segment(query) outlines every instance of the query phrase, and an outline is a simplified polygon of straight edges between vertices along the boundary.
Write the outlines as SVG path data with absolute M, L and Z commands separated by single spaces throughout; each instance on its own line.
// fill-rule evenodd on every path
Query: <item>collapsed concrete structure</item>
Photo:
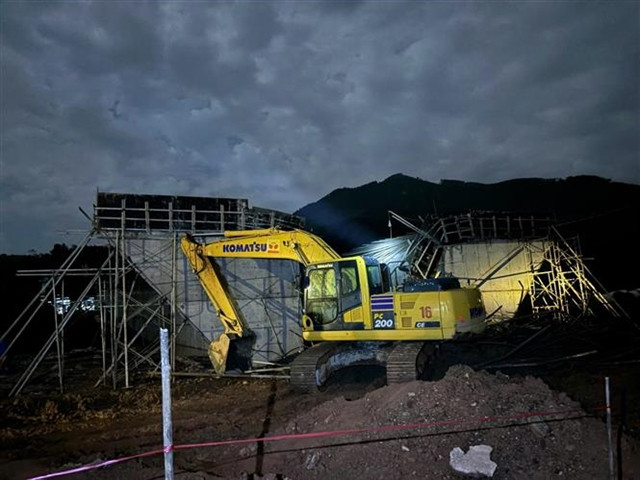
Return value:
M 488 213 L 429 218 L 420 228 L 393 212 L 389 212 L 391 218 L 412 230 L 411 234 L 382 240 L 361 246 L 352 253 L 360 255 L 371 255 L 390 266 L 393 280 L 399 285 L 408 274 L 424 278 L 452 276 L 459 279 L 461 283 L 480 288 L 487 312 L 496 320 L 512 318 L 520 309 L 525 308 L 535 315 L 550 313 L 555 316 L 590 313 L 595 301 L 616 317 L 621 313 L 604 295 L 595 278 L 584 264 L 577 244 L 572 245 L 559 234 L 551 219 Z

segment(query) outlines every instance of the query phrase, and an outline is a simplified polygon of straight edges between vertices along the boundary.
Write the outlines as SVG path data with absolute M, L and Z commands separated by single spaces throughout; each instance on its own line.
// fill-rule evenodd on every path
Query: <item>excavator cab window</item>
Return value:
M 384 293 L 383 279 L 379 265 L 367 265 L 367 275 L 369 286 L 369 293 L 372 295 Z
M 340 311 L 343 312 L 353 308 L 357 306 L 361 303 L 360 288 L 358 280 L 358 276 L 357 263 L 354 261 L 339 262 L 340 280 L 340 295 L 341 299 L 340 306 Z
M 311 269 L 308 273 L 308 285 L 306 289 L 306 314 L 317 324 L 326 324 L 332 322 L 337 318 L 338 310 L 338 299 L 336 285 L 335 269 L 331 265 L 326 267 Z

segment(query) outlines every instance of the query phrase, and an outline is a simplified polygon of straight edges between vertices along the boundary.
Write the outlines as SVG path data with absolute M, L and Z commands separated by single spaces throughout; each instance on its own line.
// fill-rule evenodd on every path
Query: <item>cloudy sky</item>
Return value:
M 471 2 L 331 1 L 146 2 L 6 1 L 1 2 L 1 163 L 0 180 L 1 224 L 0 252 L 48 251 L 55 242 L 77 243 L 81 237 L 59 236 L 60 231 L 89 228 L 77 207 L 90 211 L 97 191 L 248 198 L 251 205 L 293 211 L 341 186 L 356 186 L 400 172 L 436 182 L 443 178 L 490 183 L 518 177 L 562 177 L 589 173 L 624 182 L 640 183 L 639 111 L 640 2 L 586 2 Z

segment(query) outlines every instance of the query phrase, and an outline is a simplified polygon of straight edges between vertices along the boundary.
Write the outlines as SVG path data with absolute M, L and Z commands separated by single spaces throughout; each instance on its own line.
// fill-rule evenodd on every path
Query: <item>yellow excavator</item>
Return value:
M 287 259 L 301 263 L 305 267 L 300 289 L 303 293 L 302 338 L 310 345 L 294 359 L 291 365 L 291 385 L 298 390 L 312 391 L 323 385 L 333 372 L 345 366 L 370 364 L 386 366 L 387 383 L 397 383 L 414 380 L 422 375 L 437 342 L 484 331 L 486 324 L 486 314 L 479 290 L 475 288 L 461 288 L 457 280 L 451 278 L 410 281 L 394 290 L 390 287 L 388 268 L 369 256 L 341 257 L 320 237 L 302 230 L 271 230 L 226 231 L 220 240 L 201 244 L 188 234 L 181 239 L 181 248 L 211 301 L 224 328 L 224 332 L 209 345 L 209 356 L 217 374 L 224 374 L 230 354 L 250 359 L 252 345 L 255 338 L 241 312 L 217 263 L 215 258 Z

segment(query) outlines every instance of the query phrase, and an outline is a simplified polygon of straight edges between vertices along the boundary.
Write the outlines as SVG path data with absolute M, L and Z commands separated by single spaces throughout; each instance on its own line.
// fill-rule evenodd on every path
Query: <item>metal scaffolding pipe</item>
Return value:
M 50 288 L 51 283 L 54 287 L 61 280 L 65 273 L 77 258 L 88 242 L 94 232 L 92 229 L 73 252 L 63 263 L 57 271 L 57 275 L 53 277 L 45 283 L 39 292 L 18 316 L 0 338 L 0 342 L 4 341 L 26 313 L 43 294 Z M 4 357 L 9 352 L 16 341 L 22 334 L 36 314 L 42 306 L 44 302 L 40 302 L 37 308 L 25 322 L 23 322 L 22 327 L 15 336 L 13 340 L 7 347 L 3 355 Z
M 75 302 L 68 312 L 64 316 L 58 327 L 49 338 L 43 347 L 25 371 L 21 376 L 16 384 L 10 392 L 9 396 L 15 396 L 19 394 L 48 352 L 59 334 L 59 330 L 65 329 L 64 328 L 79 306 L 80 302 Z M 99 271 L 89 283 L 80 295 L 79 300 L 84 299 L 93 286 L 100 275 Z M 106 265 L 110 257 L 108 257 L 102 265 Z

